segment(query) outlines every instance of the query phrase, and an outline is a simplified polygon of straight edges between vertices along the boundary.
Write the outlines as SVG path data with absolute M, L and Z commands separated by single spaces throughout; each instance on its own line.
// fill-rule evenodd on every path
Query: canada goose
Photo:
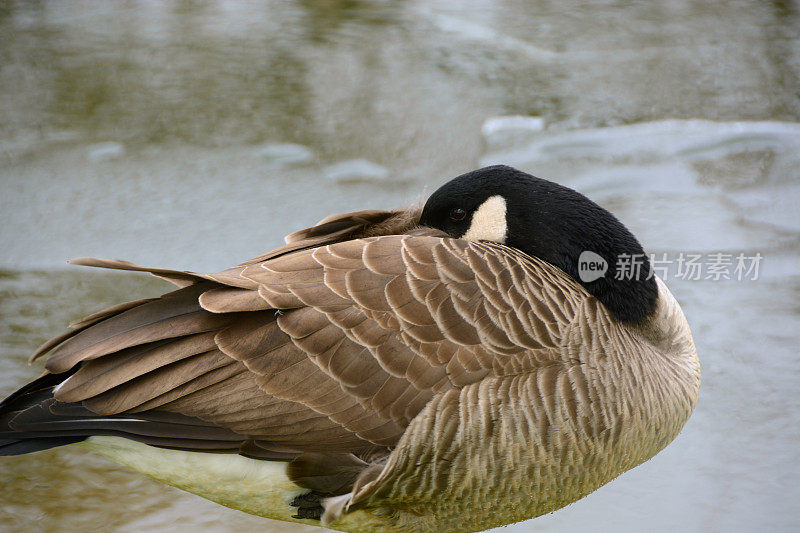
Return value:
M 569 504 L 653 456 L 675 438 L 690 415 L 697 398 L 701 370 L 683 312 L 661 280 L 649 276 L 649 266 L 639 242 L 613 215 L 573 190 L 503 165 L 462 174 L 434 192 L 422 209 L 359 212 L 333 216 L 286 238 L 286 245 L 216 275 L 143 267 L 126 262 L 79 258 L 75 264 L 149 272 L 180 287 L 158 298 L 128 302 L 89 316 L 35 351 L 34 360 L 49 352 L 45 374 L 0 403 L 0 454 L 14 456 L 75 442 L 169 484 L 248 513 L 350 531 L 477 531 L 538 516 Z M 581 281 L 578 260 L 588 250 L 614 266 L 622 255 L 644 257 L 642 273 Z

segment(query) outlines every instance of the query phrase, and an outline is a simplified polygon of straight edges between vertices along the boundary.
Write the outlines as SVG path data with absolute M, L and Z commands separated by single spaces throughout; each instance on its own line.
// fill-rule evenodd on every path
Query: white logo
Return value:
M 578 272 L 580 280 L 586 283 L 594 281 L 604 276 L 608 269 L 608 264 L 604 258 L 595 252 L 589 251 L 583 251 L 580 255 L 578 261 Z

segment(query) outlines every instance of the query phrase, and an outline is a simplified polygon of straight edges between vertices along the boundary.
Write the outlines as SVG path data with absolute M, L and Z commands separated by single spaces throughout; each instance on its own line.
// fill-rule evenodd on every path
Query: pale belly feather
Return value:
M 77 445 L 164 483 L 197 495 L 225 506 L 258 516 L 316 526 L 322 526 L 317 520 L 291 518 L 298 510 L 289 504 L 296 496 L 309 491 L 294 484 L 286 475 L 286 462 L 256 460 L 233 454 L 222 454 L 181 451 L 158 448 L 120 437 L 91 437 Z M 379 531 L 385 528 L 385 520 L 362 510 L 344 515 L 341 519 L 325 527 L 345 531 Z
M 286 463 L 251 459 L 235 454 L 222 454 L 181 451 L 157 448 L 120 437 L 91 437 L 78 445 L 157 480 L 216 502 L 248 513 L 271 518 L 319 525 L 318 521 L 293 519 L 291 515 L 296 513 L 296 508 L 289 505 L 292 499 L 308 490 L 297 486 L 286 476 Z

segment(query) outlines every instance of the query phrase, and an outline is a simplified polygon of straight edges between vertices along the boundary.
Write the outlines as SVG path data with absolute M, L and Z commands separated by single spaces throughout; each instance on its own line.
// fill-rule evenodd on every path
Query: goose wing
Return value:
M 119 434 L 160 446 L 195 450 L 236 452 L 258 458 L 291 459 L 303 454 L 353 454 L 364 459 L 387 454 L 400 440 L 413 418 L 436 398 L 441 398 L 485 379 L 536 371 L 566 357 L 558 347 L 584 299 L 571 280 L 551 267 L 500 245 L 462 241 L 413 231 L 409 234 L 359 238 L 318 246 L 303 246 L 212 275 L 160 270 L 153 272 L 184 286 L 159 298 L 120 306 L 81 321 L 78 331 L 43 348 L 39 354 L 52 350 L 45 366 L 50 373 L 68 375 L 48 400 L 20 410 L 10 427 L 44 436 L 77 435 L 89 428 L 96 434 Z M 308 469 L 296 472 L 299 478 L 314 477 L 319 461 L 306 462 Z M 330 483 L 307 483 L 311 487 L 335 492 Z M 147 270 L 125 263 L 116 267 Z

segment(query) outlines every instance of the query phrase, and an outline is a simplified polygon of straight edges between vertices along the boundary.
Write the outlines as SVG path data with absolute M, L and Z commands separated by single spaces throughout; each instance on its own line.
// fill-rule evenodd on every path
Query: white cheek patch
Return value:
M 502 196 L 496 195 L 489 198 L 475 211 L 469 229 L 461 238 L 472 241 L 477 241 L 481 240 L 501 243 L 505 243 L 507 235 L 506 202 Z

